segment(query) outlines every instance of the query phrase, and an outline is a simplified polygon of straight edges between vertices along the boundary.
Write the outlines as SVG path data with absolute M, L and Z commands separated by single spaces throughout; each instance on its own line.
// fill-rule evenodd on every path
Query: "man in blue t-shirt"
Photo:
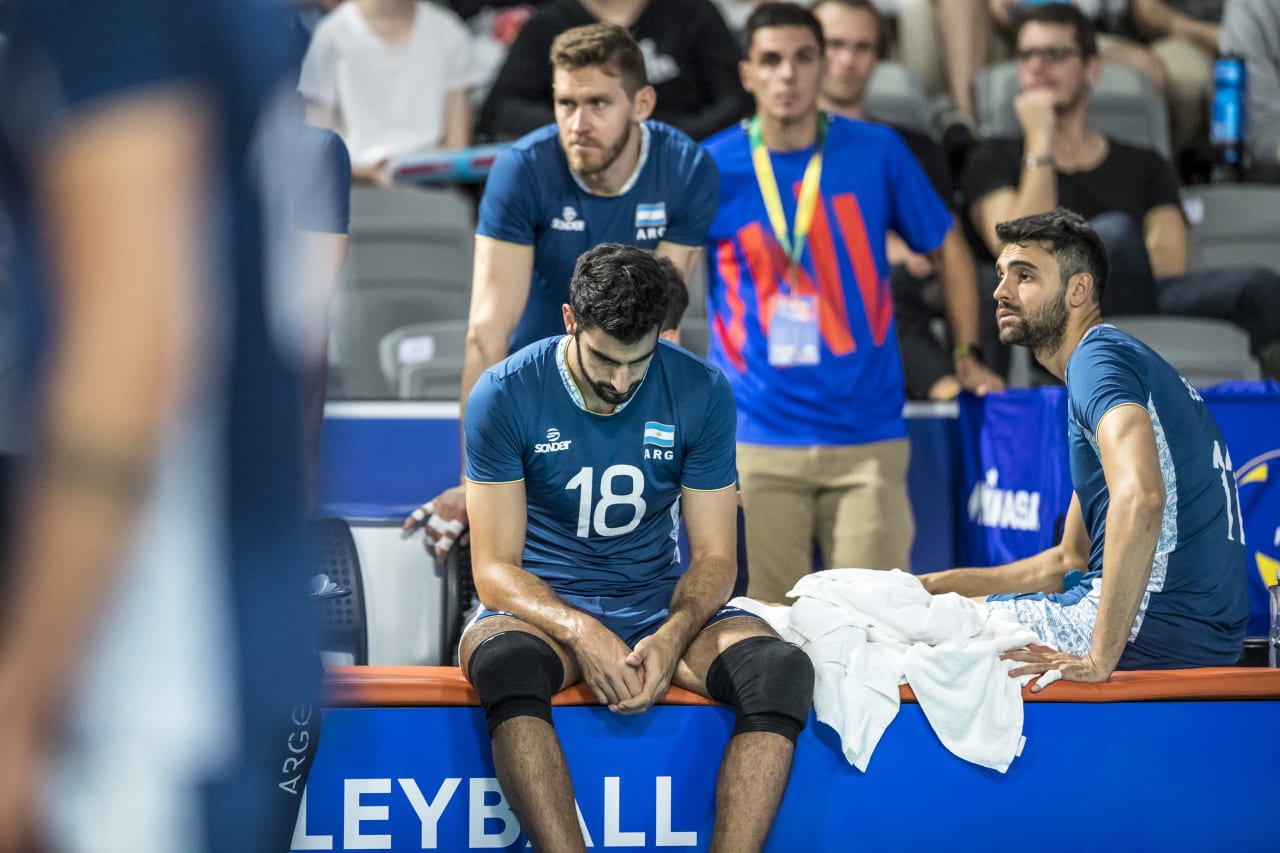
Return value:
M 992 569 L 961 569 L 921 576 L 929 591 L 989 596 L 988 607 L 1009 610 L 1047 644 L 1005 654 L 1024 665 L 1012 669 L 1011 676 L 1053 671 L 1073 681 L 1106 681 L 1114 670 L 1233 665 L 1241 654 L 1248 613 L 1243 530 L 1232 462 L 1219 428 L 1198 393 L 1176 370 L 1141 342 L 1102 322 L 1100 305 L 1109 267 L 1104 245 L 1083 217 L 1060 208 L 996 226 L 1003 248 L 998 259 L 997 322 L 1003 343 L 1027 345 L 1041 365 L 1067 384 L 1069 460 L 1074 492 L 1060 544 L 1032 557 Z
M 825 115 L 817 107 L 824 60 L 823 29 L 811 12 L 788 2 L 757 6 L 745 26 L 747 58 L 740 68 L 744 82 L 755 98 L 757 114 L 747 125 L 730 128 L 705 143 L 720 171 L 720 208 L 709 234 L 710 359 L 728 375 L 738 407 L 738 462 L 744 508 L 751 596 L 777 602 L 811 566 L 815 539 L 827 567 L 907 568 L 914 526 L 906 489 L 907 445 L 902 370 L 896 338 L 886 243 L 889 230 L 899 234 L 913 251 L 935 257 L 954 220 L 905 144 L 889 127 Z
M 761 850 L 788 780 L 796 738 L 808 719 L 814 672 L 806 656 L 749 613 L 726 605 L 735 578 L 736 520 L 733 399 L 721 371 L 658 338 L 668 299 L 664 274 L 655 257 L 634 247 L 606 243 L 582 255 L 562 315 L 567 334 L 532 344 L 484 373 L 472 391 L 465 428 L 473 572 L 483 608 L 462 635 L 459 658 L 485 710 L 497 776 L 529 841 L 538 850 L 583 850 L 569 772 L 551 721 L 551 697 L 560 689 L 583 681 L 610 710 L 623 715 L 644 712 L 674 684 L 733 706 L 737 721 L 720 770 L 712 850 Z M 676 528 L 683 513 L 691 552 L 688 569 L 681 574 Z
M 485 369 L 533 341 L 558 333 L 575 261 L 586 250 L 605 241 L 634 245 L 671 259 L 686 278 L 694 266 L 717 206 L 717 184 L 714 163 L 696 143 L 670 126 L 648 120 L 655 103 L 654 89 L 647 83 L 643 53 L 624 27 L 596 24 L 570 29 L 556 38 L 551 47 L 556 123 L 527 134 L 499 156 L 492 167 L 481 203 L 477 231 L 472 296 L 461 389 L 463 415 L 470 390 Z M 426 534 L 441 558 L 466 528 L 465 491 L 463 485 L 446 490 L 405 520 L 406 530 L 428 520 Z

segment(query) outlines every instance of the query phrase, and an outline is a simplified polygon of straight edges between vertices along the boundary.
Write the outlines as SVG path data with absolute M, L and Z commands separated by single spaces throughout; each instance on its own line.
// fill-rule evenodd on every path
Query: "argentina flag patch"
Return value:
M 653 421 L 647 421 L 644 429 L 643 444 L 656 446 L 664 448 L 671 448 L 674 444 L 675 430 L 673 425 L 668 425 Z
M 664 202 L 648 204 L 636 204 L 635 223 L 636 228 L 651 227 L 666 227 L 667 219 Z

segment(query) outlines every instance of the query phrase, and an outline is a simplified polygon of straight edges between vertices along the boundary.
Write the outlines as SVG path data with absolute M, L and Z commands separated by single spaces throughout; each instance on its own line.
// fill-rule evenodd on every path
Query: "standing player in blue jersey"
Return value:
M 467 473 L 473 568 L 483 608 L 461 638 L 460 658 L 485 710 L 498 778 L 522 827 L 538 851 L 584 850 L 567 766 L 552 724 L 551 697 L 561 688 L 584 681 L 609 709 L 620 714 L 644 713 L 673 683 L 732 706 L 737 720 L 719 772 L 712 851 L 761 850 L 785 790 L 797 736 L 809 718 L 814 670 L 805 655 L 747 612 L 725 606 L 735 579 L 736 519 L 733 398 L 720 371 L 658 337 L 667 302 L 665 277 L 655 258 L 636 248 L 607 243 L 584 254 L 576 268 L 562 316 L 567 334 L 532 344 L 483 374 L 472 392 L 466 424 Z M 688 530 L 690 563 L 682 575 L 676 538 L 682 513 Z
M 11 535 L 0 550 L 5 582 L 0 633 L 0 851 L 271 851 L 288 849 L 318 712 L 319 662 L 301 549 L 303 491 L 300 374 L 306 356 L 293 279 L 277 278 L 293 228 L 286 214 L 289 169 L 301 163 L 295 122 L 281 107 L 292 99 L 283 6 L 231 0 L 112 0 L 19 0 L 6 8 L 11 38 L 0 75 L 0 190 L 15 227 L 14 283 L 23 384 L 18 412 L 34 441 L 20 474 Z
M 686 278 L 693 268 L 718 204 L 715 166 L 701 148 L 679 130 L 648 119 L 655 105 L 654 89 L 647 83 L 643 53 L 624 27 L 596 23 L 568 30 L 554 40 L 551 51 L 556 123 L 527 134 L 495 160 L 482 199 L 477 230 L 472 296 L 461 390 L 461 407 L 481 373 L 511 352 L 561 330 L 561 311 L 577 257 L 591 247 L 607 241 L 633 245 L 671 259 Z M 406 530 L 432 516 L 425 531 L 442 557 L 466 525 L 463 486 L 448 489 L 405 521 Z
M 1100 306 L 1109 264 L 1102 241 L 1081 216 L 1060 208 L 996 226 L 1003 248 L 998 259 L 997 318 L 1001 341 L 1029 347 L 1039 362 L 1067 385 L 1069 459 L 1074 492 L 1061 543 L 1035 556 L 996 568 L 951 570 L 920 577 L 929 591 L 989 596 L 988 607 L 1006 609 L 1058 650 L 1038 645 L 1004 655 L 1023 664 L 1010 672 L 1014 677 L 1057 670 L 1065 680 L 1106 681 L 1115 669 L 1156 669 L 1234 665 L 1241 654 L 1248 613 L 1243 529 L 1231 458 L 1218 427 L 1199 394 L 1176 370 L 1141 342 L 1102 322 Z M 1063 592 L 1065 575 L 1083 569 L 1083 580 Z
M 894 322 L 887 237 L 892 230 L 915 252 L 931 256 L 940 275 L 949 275 L 939 250 L 954 220 L 902 139 L 889 128 L 819 112 L 818 101 L 824 66 L 824 35 L 814 14 L 792 3 L 763 3 L 755 8 L 745 27 L 747 58 L 740 66 L 743 83 L 755 97 L 756 114 L 750 122 L 726 130 L 704 143 L 719 168 L 721 205 L 709 234 L 708 313 L 711 327 L 709 359 L 728 375 L 738 408 L 738 459 L 750 566 L 749 595 L 776 602 L 811 568 L 815 541 L 828 567 L 908 568 L 914 526 L 905 484 L 909 450 L 903 416 L 904 382 Z

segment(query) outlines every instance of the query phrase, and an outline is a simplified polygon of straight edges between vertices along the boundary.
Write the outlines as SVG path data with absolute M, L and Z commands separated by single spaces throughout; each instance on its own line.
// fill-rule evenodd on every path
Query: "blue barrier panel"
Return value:
M 453 404 L 393 402 L 389 403 L 338 403 L 327 406 L 321 444 L 319 502 L 327 514 L 350 518 L 380 518 L 407 512 L 459 481 L 460 455 L 457 407 Z M 910 406 L 907 419 L 912 455 L 907 481 L 918 533 L 912 551 L 912 565 L 917 571 L 952 568 L 957 533 L 963 517 L 956 514 L 953 494 L 958 475 L 959 451 L 953 406 L 915 406 L 921 414 L 913 414 Z
M 1280 833 L 1268 799 L 1280 761 L 1280 738 L 1274 737 L 1280 704 L 1273 700 L 1137 702 L 1106 704 L 1028 702 L 1025 721 L 1026 748 L 1005 776 L 964 762 L 942 748 L 917 705 L 905 704 L 883 738 L 865 775 L 845 764 L 832 730 L 811 721 L 799 743 L 792 779 L 767 849 L 773 853 L 915 849 L 1020 851 L 1027 849 L 1275 850 Z M 494 779 L 481 710 L 472 707 L 440 708 L 348 708 L 328 711 L 292 850 L 416 850 L 527 849 Z M 661 706 L 640 717 L 620 718 L 599 707 L 557 707 L 553 714 L 565 748 L 591 850 L 707 849 L 712 824 L 714 775 L 731 727 L 731 714 L 724 708 Z

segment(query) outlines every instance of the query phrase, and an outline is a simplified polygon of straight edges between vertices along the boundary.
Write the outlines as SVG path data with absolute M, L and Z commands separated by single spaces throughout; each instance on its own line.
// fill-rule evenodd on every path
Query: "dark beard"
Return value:
M 633 131 L 632 123 L 628 122 L 626 131 L 617 144 L 611 148 L 605 150 L 601 165 L 589 171 L 578 171 L 579 176 L 585 178 L 601 174 L 611 167 L 625 149 L 629 142 Z
M 643 380 L 636 381 L 624 392 L 617 392 L 610 384 L 595 381 L 586 370 L 581 355 L 581 345 L 575 335 L 575 348 L 580 372 L 594 394 L 604 403 L 615 406 L 619 406 L 630 400 L 635 394 Z
M 1056 298 L 1045 304 L 1032 315 L 1019 318 L 1014 326 L 1002 330 L 1000 334 L 1001 343 L 1008 345 L 1016 344 L 1026 346 L 1036 357 L 1056 351 L 1064 341 L 1069 315 L 1065 302 L 1066 287 L 1063 287 Z

